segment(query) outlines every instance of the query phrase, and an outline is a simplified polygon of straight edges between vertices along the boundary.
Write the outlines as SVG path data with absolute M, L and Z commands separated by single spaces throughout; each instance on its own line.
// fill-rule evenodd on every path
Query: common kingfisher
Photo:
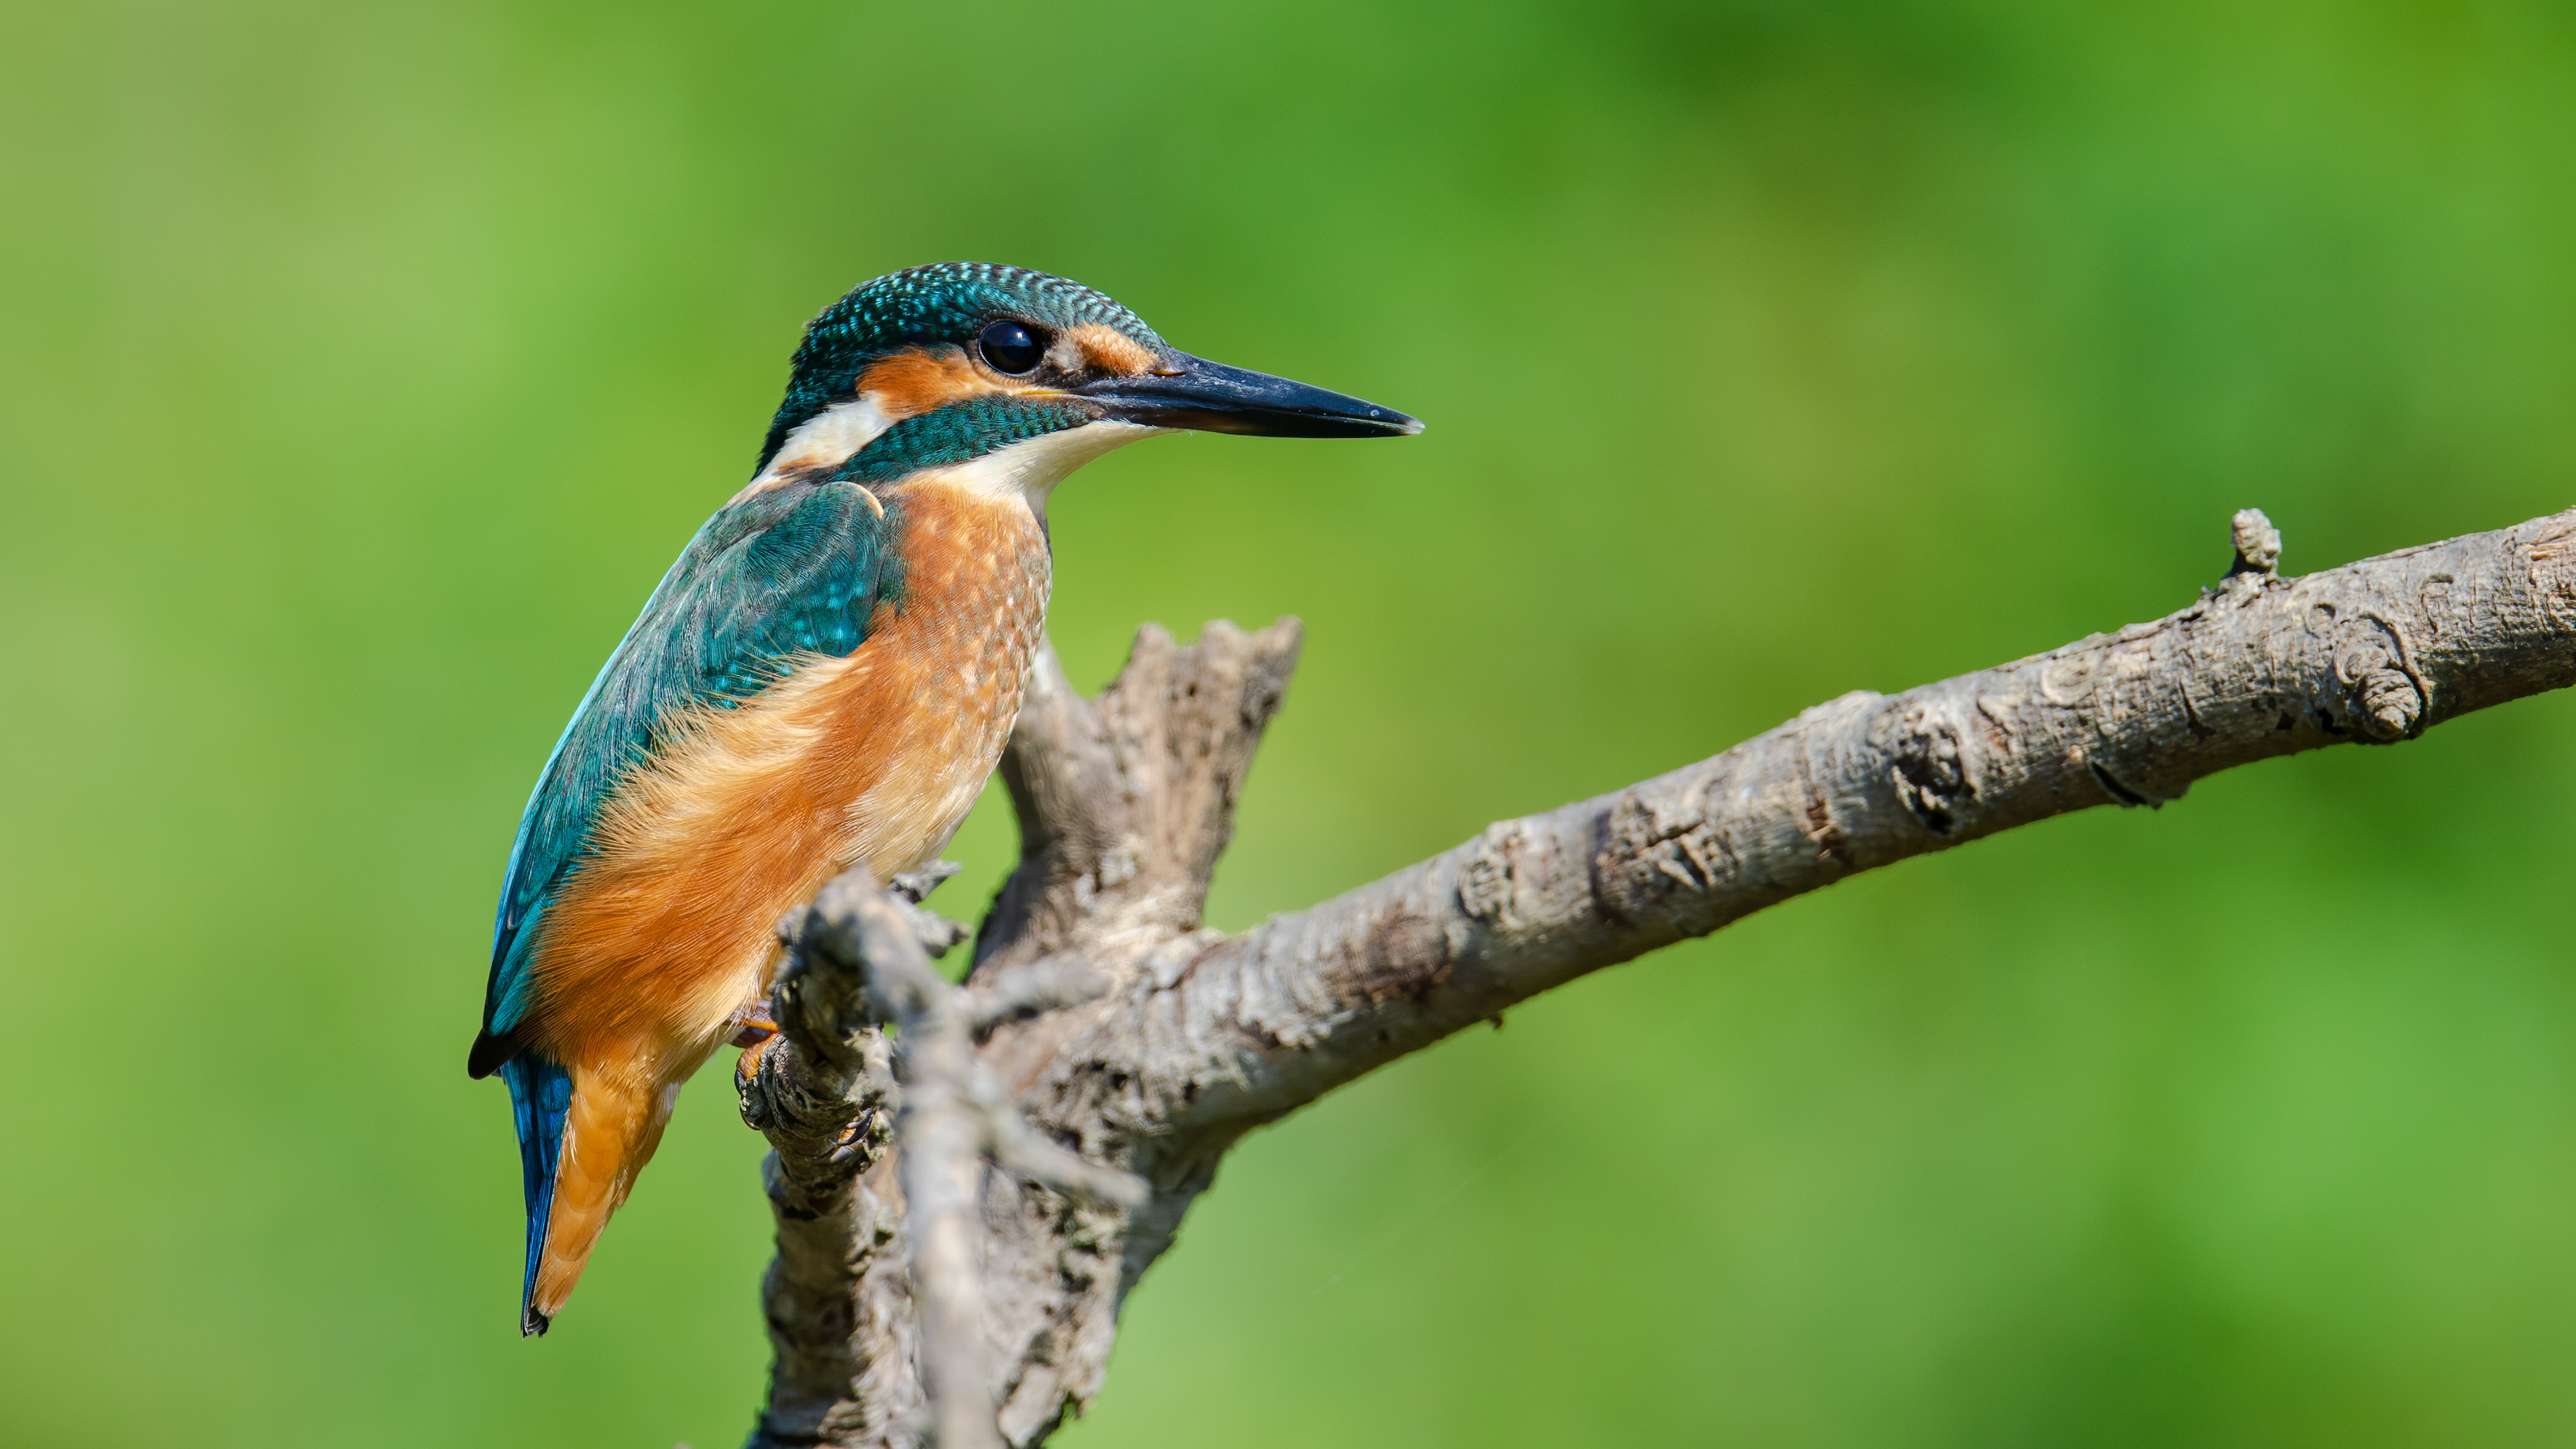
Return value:
M 681 1086 L 723 1045 L 764 1040 L 780 916 L 854 863 L 885 880 L 933 861 L 975 801 L 1012 730 L 1051 589 L 1048 498 L 1071 470 L 1124 444 L 1174 429 L 1298 437 L 1376 437 L 1420 432 L 1417 420 L 1353 397 L 1183 354 L 1105 294 L 1065 279 L 1007 265 L 943 262 L 864 282 L 808 324 L 751 479 L 694 534 L 584 696 L 544 767 L 520 821 L 499 903 L 482 1026 L 468 1057 L 471 1077 L 504 1076 L 520 1144 L 527 1220 L 522 1333 L 542 1334 L 561 1310 L 607 1222 L 655 1151 Z

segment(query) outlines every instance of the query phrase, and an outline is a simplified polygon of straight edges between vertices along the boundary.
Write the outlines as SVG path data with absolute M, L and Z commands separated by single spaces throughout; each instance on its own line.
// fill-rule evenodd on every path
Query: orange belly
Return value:
M 778 960 L 776 922 L 847 865 L 863 862 L 881 879 L 934 859 L 973 804 L 1008 738 L 1043 622 L 1050 568 L 1043 530 L 1020 499 L 998 500 L 933 476 L 885 492 L 902 577 L 847 658 L 814 657 L 740 707 L 693 713 L 657 760 L 621 784 L 596 826 L 597 849 L 543 916 L 533 954 L 532 1048 L 566 1067 L 574 1085 L 534 1305 L 551 1317 L 568 1297 L 598 1235 L 655 1149 L 679 1088 L 734 1032 L 742 1013 L 766 991 Z
M 658 761 L 626 782 L 602 812 L 596 852 L 547 912 L 533 958 L 538 1048 L 569 1067 L 641 1055 L 685 1077 L 726 1037 L 738 1012 L 764 991 L 777 954 L 773 933 L 780 916 L 849 864 L 866 863 L 881 879 L 933 859 L 971 807 L 1006 742 L 1042 625 L 1050 572 L 1043 532 L 1022 502 L 987 499 L 932 477 L 887 493 L 902 576 L 894 597 L 875 611 L 866 640 L 847 658 L 815 658 L 741 707 L 698 711 Z

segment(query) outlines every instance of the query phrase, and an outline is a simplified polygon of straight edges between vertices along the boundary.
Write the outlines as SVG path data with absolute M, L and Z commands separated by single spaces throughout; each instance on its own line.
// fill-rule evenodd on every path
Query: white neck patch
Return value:
M 818 466 L 837 466 L 886 431 L 896 420 L 888 415 L 872 392 L 832 405 L 792 430 L 766 467 L 730 501 L 739 501 L 779 483 L 789 471 Z
M 1015 443 L 943 472 L 975 493 L 995 500 L 1020 499 L 1042 520 L 1051 490 L 1075 469 L 1127 443 L 1172 430 L 1103 419 Z M 793 470 L 842 464 L 894 424 L 872 392 L 831 406 L 792 431 L 767 466 L 729 502 L 737 502 L 778 484 Z
M 1123 445 L 1172 430 L 1120 421 L 1100 420 L 1011 444 L 963 464 L 942 471 L 945 477 L 992 501 L 1022 500 L 1041 521 L 1052 489 L 1077 468 Z

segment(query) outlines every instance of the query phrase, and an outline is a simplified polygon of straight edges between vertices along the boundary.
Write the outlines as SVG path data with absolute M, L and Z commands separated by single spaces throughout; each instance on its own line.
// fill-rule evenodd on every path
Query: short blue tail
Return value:
M 567 1069 L 533 1051 L 522 1051 L 499 1068 L 509 1090 L 521 1150 L 527 1221 L 527 1245 L 523 1284 L 523 1336 L 545 1334 L 551 1320 L 534 1306 L 533 1295 L 551 1213 L 572 1086 Z

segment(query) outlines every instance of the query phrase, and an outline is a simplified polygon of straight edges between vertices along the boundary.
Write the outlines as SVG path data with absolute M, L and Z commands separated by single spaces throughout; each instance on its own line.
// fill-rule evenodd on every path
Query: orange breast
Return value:
M 881 878 L 934 859 L 973 804 L 1006 741 L 1043 623 L 1050 568 L 1042 529 L 1019 498 L 996 499 L 934 476 L 884 491 L 903 575 L 894 597 L 872 616 L 868 638 L 846 659 L 815 658 L 741 707 L 696 713 L 678 745 L 623 786 L 601 814 L 599 850 L 545 915 L 534 955 L 539 1049 L 570 1066 L 628 1077 L 637 1089 L 686 1078 L 730 1033 L 737 1013 L 764 990 L 775 964 L 774 928 L 781 915 L 846 866 L 864 862 Z

